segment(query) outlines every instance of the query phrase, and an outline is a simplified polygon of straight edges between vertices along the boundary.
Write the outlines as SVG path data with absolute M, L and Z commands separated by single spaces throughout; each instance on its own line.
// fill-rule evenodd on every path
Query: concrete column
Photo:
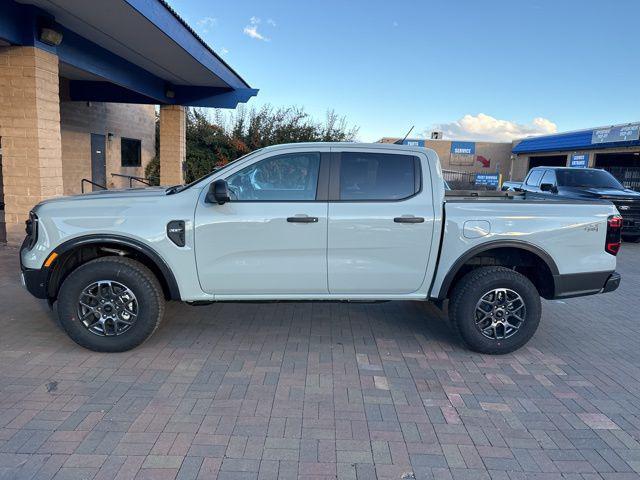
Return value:
M 2 172 L 7 240 L 9 244 L 19 244 L 24 237 L 24 223 L 31 208 L 43 199 L 63 194 L 61 148 L 59 86 L 58 57 L 54 54 L 32 47 L 0 47 L 0 135 L 2 143 Z
M 174 185 L 184 183 L 182 165 L 186 158 L 186 110 L 184 106 L 168 105 L 161 105 L 160 110 L 160 185 Z

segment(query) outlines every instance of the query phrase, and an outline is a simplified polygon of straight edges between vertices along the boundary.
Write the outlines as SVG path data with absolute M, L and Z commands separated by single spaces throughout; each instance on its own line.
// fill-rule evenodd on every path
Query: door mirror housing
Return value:
M 225 203 L 230 201 L 229 191 L 228 186 L 226 180 L 219 179 L 211 183 L 206 197 L 206 203 L 217 203 L 218 205 L 222 205 Z
M 558 191 L 557 187 L 554 185 L 550 183 L 542 183 L 540 186 L 540 190 L 544 192 L 557 193 Z

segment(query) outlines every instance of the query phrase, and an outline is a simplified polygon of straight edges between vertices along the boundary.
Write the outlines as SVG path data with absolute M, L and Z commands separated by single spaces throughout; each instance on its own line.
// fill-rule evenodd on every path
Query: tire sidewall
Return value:
M 511 352 L 518 349 L 530 340 L 537 330 L 540 321 L 541 311 L 541 303 L 539 294 L 536 288 L 526 277 L 511 271 L 496 271 L 492 277 L 482 281 L 474 282 L 465 290 L 464 298 L 460 299 L 456 314 L 457 327 L 464 341 L 473 349 L 480 352 L 499 354 Z M 518 332 L 506 339 L 496 340 L 485 337 L 477 326 L 475 320 L 475 310 L 477 302 L 489 291 L 501 288 L 510 289 L 519 294 L 524 301 L 526 312 L 524 321 Z
M 155 285 L 147 278 L 131 266 L 120 262 L 107 260 L 90 262 L 76 269 L 64 282 L 60 290 L 57 309 L 60 322 L 65 331 L 77 343 L 94 351 L 115 352 L 129 350 L 140 344 L 153 333 L 156 327 L 161 310 L 157 297 Z M 137 300 L 138 306 L 138 317 L 134 323 L 125 333 L 115 336 L 101 336 L 91 333 L 82 323 L 78 317 L 77 307 L 81 292 L 90 284 L 104 280 L 111 280 L 122 284 L 131 289 Z

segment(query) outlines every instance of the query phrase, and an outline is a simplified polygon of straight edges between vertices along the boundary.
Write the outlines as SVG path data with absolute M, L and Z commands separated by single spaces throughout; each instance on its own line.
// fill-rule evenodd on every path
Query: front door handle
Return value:
M 410 216 L 404 216 L 400 217 L 395 217 L 394 220 L 395 223 L 422 223 L 426 220 L 422 217 Z
M 300 215 L 298 216 L 288 217 L 286 222 L 295 223 L 317 223 L 318 221 L 318 217 L 312 217 L 304 215 Z

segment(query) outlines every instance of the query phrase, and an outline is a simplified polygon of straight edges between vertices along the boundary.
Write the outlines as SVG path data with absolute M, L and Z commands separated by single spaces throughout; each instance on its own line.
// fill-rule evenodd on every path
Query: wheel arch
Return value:
M 76 268 L 90 260 L 102 256 L 124 256 L 133 258 L 147 267 L 154 273 L 161 285 L 166 299 L 171 300 L 180 300 L 180 292 L 175 276 L 165 261 L 153 248 L 138 240 L 118 235 L 106 235 L 99 234 L 76 237 L 61 244 L 53 250 L 58 256 L 52 265 L 47 277 L 46 289 L 49 298 L 55 300 L 64 279 Z
M 491 265 L 512 267 L 516 270 L 521 269 L 521 273 L 525 274 L 534 284 L 543 298 L 553 298 L 556 288 L 555 279 L 559 274 L 558 268 L 552 257 L 545 250 L 531 243 L 518 240 L 497 240 L 483 243 L 472 248 L 459 257 L 451 266 L 442 283 L 436 298 L 440 301 L 448 298 L 451 290 L 459 278 L 475 267 Z M 536 273 L 535 267 L 539 267 L 539 273 Z

